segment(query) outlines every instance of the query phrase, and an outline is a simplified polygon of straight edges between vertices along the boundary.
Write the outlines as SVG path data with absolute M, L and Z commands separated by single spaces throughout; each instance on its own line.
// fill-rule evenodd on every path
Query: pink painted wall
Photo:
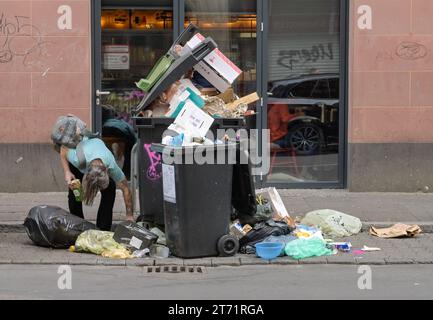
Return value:
M 433 142 L 433 0 L 353 0 L 351 6 L 350 62 L 349 105 L 349 142 L 356 143 Z M 358 7 L 362 5 L 369 5 L 372 10 L 372 30 L 361 30 L 358 26 Z
M 51 127 L 57 117 L 69 113 L 75 114 L 91 124 L 91 75 L 90 0 L 0 0 L 0 143 L 49 143 Z M 63 15 L 58 13 L 58 8 L 63 5 L 71 6 L 72 14 L 72 30 L 59 30 L 58 19 Z

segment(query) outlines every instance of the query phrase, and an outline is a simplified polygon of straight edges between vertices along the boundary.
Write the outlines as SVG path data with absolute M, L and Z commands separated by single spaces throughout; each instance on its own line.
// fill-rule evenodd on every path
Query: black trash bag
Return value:
M 42 205 L 32 208 L 24 222 L 24 226 L 29 237 L 36 245 L 44 247 L 61 248 L 68 248 L 72 245 L 74 245 L 76 240 L 81 233 L 87 230 L 94 229 L 98 229 L 94 224 L 71 214 L 59 207 Z
M 292 232 L 294 229 L 282 221 L 275 221 L 271 219 L 264 222 L 257 223 L 250 232 L 249 232 L 243 237 L 239 241 L 241 252 L 251 252 L 252 246 L 253 248 L 255 244 L 260 242 L 271 235 L 276 236 L 286 235 Z

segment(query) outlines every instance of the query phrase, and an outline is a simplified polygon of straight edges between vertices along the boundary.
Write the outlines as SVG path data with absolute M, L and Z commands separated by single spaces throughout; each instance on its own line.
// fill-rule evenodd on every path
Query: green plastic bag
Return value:
M 327 248 L 326 242 L 319 238 L 313 237 L 306 239 L 302 238 L 294 240 L 290 242 L 286 245 L 285 250 L 286 255 L 298 260 L 310 257 L 318 256 L 329 255 L 333 254 L 333 250 Z

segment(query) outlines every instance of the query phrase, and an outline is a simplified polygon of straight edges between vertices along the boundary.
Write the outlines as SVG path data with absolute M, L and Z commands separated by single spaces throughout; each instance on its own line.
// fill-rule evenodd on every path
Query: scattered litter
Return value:
M 240 220 L 235 220 L 230 226 L 229 231 L 230 229 L 230 234 L 231 234 L 237 238 L 240 239 L 245 236 L 248 232 L 252 230 L 252 227 L 248 224 L 247 224 L 243 226 L 242 225 L 239 221 Z
M 161 245 L 155 244 L 150 247 L 150 255 L 151 257 L 162 258 L 168 258 L 170 253 L 169 248 L 163 245 Z
M 351 252 L 355 255 L 361 255 L 365 253 L 365 251 L 361 250 L 354 250 Z
M 159 228 L 153 227 L 155 228 L 151 228 L 150 231 L 151 232 L 156 235 L 158 236 L 157 242 L 156 242 L 157 244 L 166 245 L 166 239 L 164 231 L 163 233 Z
M 142 250 L 137 250 L 133 252 L 132 256 L 135 258 L 142 258 L 148 255 L 149 255 L 150 251 L 150 249 L 148 248 L 146 248 Z
M 269 220 L 265 222 L 256 223 L 250 232 L 239 240 L 240 248 L 243 253 L 254 253 L 254 248 L 247 248 L 247 246 L 254 246 L 256 243 L 261 242 L 266 238 L 272 235 L 275 236 L 288 235 L 294 229 L 282 221 Z
M 361 231 L 362 225 L 360 219 L 346 214 L 338 211 L 327 209 L 321 209 L 323 210 L 318 210 L 307 213 L 300 223 L 304 224 L 319 227 L 323 233 L 327 236 L 338 238 L 339 237 L 345 237 L 357 234 Z
M 277 221 L 283 221 L 287 223 L 291 227 L 295 228 L 295 222 L 290 216 L 276 188 L 272 187 L 268 188 L 256 190 L 256 195 L 261 197 L 261 199 L 266 199 L 271 205 L 273 213 L 273 219 Z
M 131 248 L 131 251 L 136 250 L 142 250 L 149 247 L 157 241 L 158 236 L 146 229 L 133 222 L 128 221 L 126 222 L 121 222 L 117 227 L 114 234 L 113 239 L 119 243 L 124 244 L 127 248 Z
M 381 248 L 373 247 L 368 247 L 364 245 L 362 249 L 360 250 L 365 251 L 381 251 Z
M 105 257 L 111 258 L 124 259 L 133 257 L 129 251 L 124 247 L 113 239 L 114 232 L 94 230 L 88 230 L 79 235 L 75 243 L 75 245 L 70 248 L 70 252 L 86 252 L 91 253 Z
M 274 243 L 279 243 L 283 244 L 280 256 L 284 256 L 285 254 L 284 248 L 288 243 L 297 239 L 295 236 L 291 235 L 283 235 L 281 236 L 270 236 L 264 239 L 263 242 Z
M 285 248 L 286 255 L 298 260 L 302 259 L 316 256 L 331 255 L 333 254 L 333 250 L 328 248 L 325 241 L 315 237 L 313 237 L 306 239 L 297 239 L 288 243 Z
M 332 242 L 328 244 L 330 245 L 335 249 L 339 251 L 346 252 L 350 252 L 352 247 L 352 244 L 349 242 Z
M 400 223 L 399 223 L 387 228 L 383 228 L 379 229 L 372 226 L 370 229 L 370 234 L 381 238 L 388 238 L 409 237 L 413 237 L 421 233 L 422 232 L 421 228 L 417 225 L 408 225 Z
M 19 157 L 15 162 L 17 164 L 18 164 L 23 161 L 24 158 L 23 157 Z

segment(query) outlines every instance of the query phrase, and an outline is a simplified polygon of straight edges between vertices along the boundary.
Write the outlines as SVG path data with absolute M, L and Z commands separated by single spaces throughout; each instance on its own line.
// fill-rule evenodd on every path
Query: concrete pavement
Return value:
M 338 210 L 359 217 L 364 223 L 364 232 L 356 236 L 344 240 L 351 241 L 354 249 L 359 249 L 364 245 L 383 248 L 381 252 L 371 252 L 358 256 L 348 253 L 342 253 L 333 256 L 314 258 L 298 261 L 286 257 L 273 260 L 270 264 L 290 265 L 295 264 L 361 264 L 365 263 L 378 265 L 391 264 L 433 264 L 433 194 L 375 193 L 352 193 L 342 190 L 279 190 L 287 208 L 292 217 L 302 216 L 309 211 L 324 208 Z M 164 259 L 144 259 L 120 260 L 106 259 L 88 254 L 71 253 L 65 250 L 53 250 L 34 246 L 26 236 L 22 224 L 30 208 L 36 205 L 49 204 L 67 208 L 67 200 L 66 193 L 52 193 L 24 194 L 0 194 L 0 264 L 70 264 L 118 266 L 229 266 L 256 265 L 269 264 L 269 262 L 250 255 L 240 255 L 228 258 L 211 258 L 186 260 L 174 258 Z M 370 236 L 367 232 L 369 225 L 386 226 L 396 222 L 417 223 L 423 228 L 423 234 L 413 239 L 381 239 Z M 115 206 L 114 221 L 123 220 L 123 201 L 119 192 Z M 93 207 L 84 209 L 86 217 L 90 220 L 96 220 L 97 201 Z
M 0 269 L 0 299 L 98 299 L 107 300 L 136 299 L 191 300 L 222 299 L 226 301 L 239 299 L 248 300 L 282 299 L 286 300 L 313 299 L 433 299 L 433 265 L 410 265 L 372 266 L 368 273 L 364 267 L 345 265 L 247 266 L 236 268 L 231 267 L 209 268 L 203 273 L 148 273 L 147 268 L 123 267 L 71 266 L 70 289 L 66 289 L 63 282 L 62 290 L 57 286 L 62 273 L 58 274 L 59 266 L 2 265 Z M 367 286 L 359 286 L 360 280 L 371 274 L 371 281 L 366 281 Z M 168 314 L 168 310 L 156 310 L 163 316 Z M 255 305 L 261 303 L 256 300 Z M 193 300 L 190 306 L 194 306 Z M 265 308 L 265 314 L 269 313 Z
M 360 218 L 363 222 L 380 224 L 394 222 L 414 222 L 428 226 L 433 224 L 433 194 L 415 193 L 352 193 L 345 190 L 291 190 L 278 190 L 292 217 L 301 216 L 310 211 L 320 209 L 334 209 Z M 0 193 L 0 231 L 21 225 L 30 209 L 34 206 L 43 204 L 56 205 L 67 209 L 67 193 L 57 192 L 55 193 L 18 193 L 14 194 Z M 124 206 L 121 194 L 118 190 L 114 210 L 114 220 L 118 221 L 124 219 Z M 96 220 L 96 215 L 99 199 L 99 195 L 93 207 L 85 207 L 85 217 L 92 221 Z
M 158 271 L 157 268 L 152 269 L 154 272 L 161 272 L 163 267 L 168 266 L 184 267 L 182 266 L 210 267 L 233 266 L 261 265 L 337 264 L 356 265 L 360 264 L 379 265 L 408 264 L 433 264 L 433 234 L 422 234 L 414 238 L 390 239 L 383 239 L 374 237 L 364 232 L 354 236 L 337 240 L 340 241 L 350 241 L 354 249 L 359 249 L 365 245 L 369 247 L 378 247 L 382 250 L 378 252 L 366 252 L 361 255 L 340 252 L 336 255 L 317 257 L 300 260 L 295 260 L 289 257 L 283 257 L 270 261 L 264 260 L 252 255 L 245 255 L 239 254 L 234 257 L 219 257 L 196 259 L 182 259 L 178 258 L 156 259 L 151 258 L 133 259 L 110 259 L 91 254 L 73 253 L 63 249 L 51 249 L 34 246 L 25 233 L 0 233 L 0 264 L 42 264 L 89 265 L 122 266 L 161 267 Z

